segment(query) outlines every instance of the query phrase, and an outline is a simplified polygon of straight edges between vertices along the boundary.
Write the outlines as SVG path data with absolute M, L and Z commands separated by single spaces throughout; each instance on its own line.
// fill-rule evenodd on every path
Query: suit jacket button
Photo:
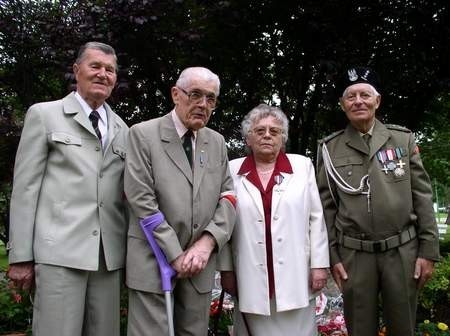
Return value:
M 97 236 L 99 234 L 98 230 L 95 230 L 91 233 L 95 236 Z
M 103 207 L 104 203 L 102 202 L 100 202 L 99 205 L 99 207 Z
M 69 143 L 71 142 L 70 138 L 66 137 L 68 138 L 65 138 L 64 142 L 68 144 Z

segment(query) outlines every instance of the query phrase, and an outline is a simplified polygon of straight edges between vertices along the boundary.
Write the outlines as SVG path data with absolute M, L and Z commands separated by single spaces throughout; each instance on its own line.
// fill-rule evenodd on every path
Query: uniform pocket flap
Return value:
M 349 156 L 347 157 L 341 157 L 335 158 L 333 159 L 333 163 L 334 167 L 339 167 L 351 165 L 361 165 L 363 164 L 363 160 L 361 157 L 353 156 Z
M 55 142 L 62 143 L 68 145 L 75 145 L 80 146 L 82 145 L 82 141 L 80 137 L 67 133 L 63 132 L 52 132 L 50 136 L 51 140 Z
M 112 149 L 113 153 L 114 153 L 118 155 L 123 159 L 125 159 L 126 156 L 126 152 L 124 148 L 120 146 L 116 145 L 112 145 Z

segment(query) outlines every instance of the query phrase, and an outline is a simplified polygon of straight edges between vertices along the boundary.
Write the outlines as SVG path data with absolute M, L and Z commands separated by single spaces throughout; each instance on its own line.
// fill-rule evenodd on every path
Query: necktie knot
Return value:
M 98 124 L 100 117 L 99 113 L 95 110 L 90 113 L 89 118 L 91 122 L 95 132 L 100 141 L 101 141 L 102 137 Z

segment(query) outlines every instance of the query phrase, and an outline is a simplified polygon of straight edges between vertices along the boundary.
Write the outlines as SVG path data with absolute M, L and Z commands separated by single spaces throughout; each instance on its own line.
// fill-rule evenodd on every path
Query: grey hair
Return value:
M 265 104 L 260 104 L 254 108 L 246 115 L 241 123 L 241 133 L 245 140 L 246 139 L 253 126 L 259 121 L 270 116 L 274 117 L 277 121 L 281 123 L 282 127 L 282 140 L 284 145 L 288 138 L 289 122 L 284 112 L 280 108 L 272 106 Z
M 203 67 L 188 67 L 182 71 L 175 85 L 181 88 L 186 89 L 193 80 L 198 78 L 207 81 L 214 81 L 216 86 L 215 91 L 216 96 L 218 96 L 220 92 L 220 81 L 218 76 L 214 73 L 208 69 Z
M 358 84 L 365 84 L 369 86 L 375 96 L 381 96 L 378 91 L 377 91 L 373 85 L 366 83 L 355 83 Z M 348 91 L 348 90 L 352 85 L 351 85 L 347 87 L 344 91 L 341 97 L 344 97 Z M 352 84 L 354 85 L 356 84 Z
M 82 61 L 85 55 L 86 50 L 91 49 L 99 50 L 108 55 L 113 55 L 115 64 L 116 71 L 116 73 L 118 69 L 117 58 L 114 48 L 107 44 L 101 42 L 97 42 L 96 41 L 92 42 L 88 42 L 81 46 L 78 52 L 77 58 L 75 61 L 76 64 L 80 64 Z

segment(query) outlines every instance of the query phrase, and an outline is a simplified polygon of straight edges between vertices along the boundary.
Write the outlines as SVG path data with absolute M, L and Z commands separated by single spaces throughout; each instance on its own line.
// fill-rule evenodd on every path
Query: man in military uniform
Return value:
M 317 177 L 328 230 L 333 277 L 344 295 L 344 312 L 349 334 L 353 336 L 376 336 L 378 329 L 378 310 L 380 298 L 384 319 L 390 336 L 414 336 L 414 331 L 418 291 L 432 275 L 434 263 L 439 258 L 438 235 L 432 204 L 432 191 L 429 178 L 423 167 L 414 137 L 410 130 L 399 126 L 384 125 L 374 117 L 381 100 L 378 78 L 372 69 L 363 67 L 348 69 L 338 86 L 341 94 L 340 105 L 350 122 L 346 128 L 321 140 L 319 148 Z

